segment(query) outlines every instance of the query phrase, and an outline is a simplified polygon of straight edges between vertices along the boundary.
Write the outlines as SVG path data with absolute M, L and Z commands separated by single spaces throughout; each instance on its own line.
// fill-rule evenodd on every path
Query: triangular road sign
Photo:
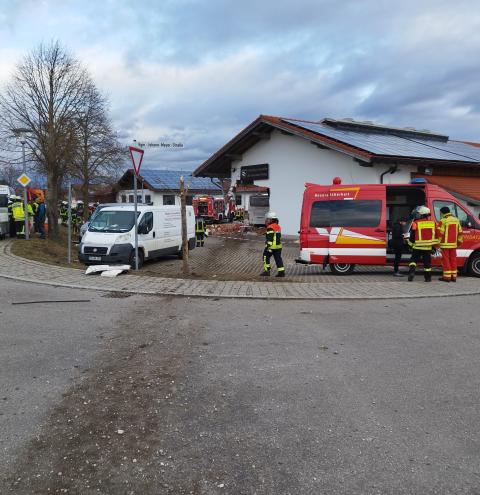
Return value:
M 138 177 L 143 158 L 144 152 L 142 149 L 131 146 L 130 145 L 129 149 L 134 169 L 136 177 L 137 176 Z

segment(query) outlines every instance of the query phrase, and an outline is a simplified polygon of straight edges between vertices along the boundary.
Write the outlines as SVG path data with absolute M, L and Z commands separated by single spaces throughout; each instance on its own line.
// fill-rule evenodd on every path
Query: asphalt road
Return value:
M 0 296 L 2 324 L 0 336 L 2 370 L 0 381 L 2 392 L 0 426 L 2 433 L 2 493 L 209 494 L 480 494 L 480 331 L 478 321 L 478 297 L 415 300 L 387 303 L 383 301 L 284 301 L 212 300 L 137 296 L 121 299 L 105 297 L 99 293 L 29 286 L 2 280 L 8 291 Z M 10 306 L 11 299 L 87 297 L 92 302 L 73 305 Z

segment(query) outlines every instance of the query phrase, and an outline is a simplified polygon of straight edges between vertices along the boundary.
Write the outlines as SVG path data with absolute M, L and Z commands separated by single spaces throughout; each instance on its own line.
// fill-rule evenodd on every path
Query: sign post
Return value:
M 137 202 L 137 178 L 139 173 L 143 158 L 144 150 L 131 146 L 129 148 L 134 170 L 134 229 L 134 236 L 135 264 L 135 270 L 139 270 L 138 261 L 138 238 L 137 223 L 138 225 L 137 216 L 138 205 Z
M 24 223 L 25 239 L 28 240 L 29 238 L 29 231 L 28 208 L 27 187 L 31 180 L 25 173 L 25 150 L 23 142 L 22 144 L 23 157 L 24 167 L 24 172 L 16 180 L 23 186 L 24 190 L 23 194 L 24 198 L 23 197 L 24 203 Z

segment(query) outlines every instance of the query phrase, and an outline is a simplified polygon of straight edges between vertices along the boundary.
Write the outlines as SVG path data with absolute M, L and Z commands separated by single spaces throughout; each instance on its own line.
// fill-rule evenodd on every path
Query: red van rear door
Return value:
M 358 186 L 331 186 L 330 191 L 330 226 L 328 250 L 330 263 L 373 264 L 386 265 L 386 189 L 384 185 L 360 185 Z
M 328 255 L 329 242 L 330 222 L 329 200 L 330 196 L 330 186 L 312 185 L 305 190 L 304 195 L 301 220 L 300 233 L 300 258 L 303 262 L 318 264 L 323 264 Z

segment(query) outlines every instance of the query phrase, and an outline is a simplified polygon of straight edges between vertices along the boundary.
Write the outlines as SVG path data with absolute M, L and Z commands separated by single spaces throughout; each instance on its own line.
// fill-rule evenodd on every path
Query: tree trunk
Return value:
M 46 204 L 47 215 L 48 221 L 48 233 L 49 237 L 53 237 L 58 238 L 59 234 L 58 216 L 58 178 L 53 174 L 48 172 L 47 181 Z
M 182 175 L 180 178 L 180 187 L 181 209 L 181 222 L 182 244 L 182 271 L 184 275 L 189 275 L 188 246 L 187 220 L 186 215 L 186 194 L 184 181 L 184 177 Z
M 86 222 L 88 220 L 89 212 L 89 183 L 88 179 L 84 179 L 81 190 L 82 190 L 82 197 L 84 204 L 83 218 Z

